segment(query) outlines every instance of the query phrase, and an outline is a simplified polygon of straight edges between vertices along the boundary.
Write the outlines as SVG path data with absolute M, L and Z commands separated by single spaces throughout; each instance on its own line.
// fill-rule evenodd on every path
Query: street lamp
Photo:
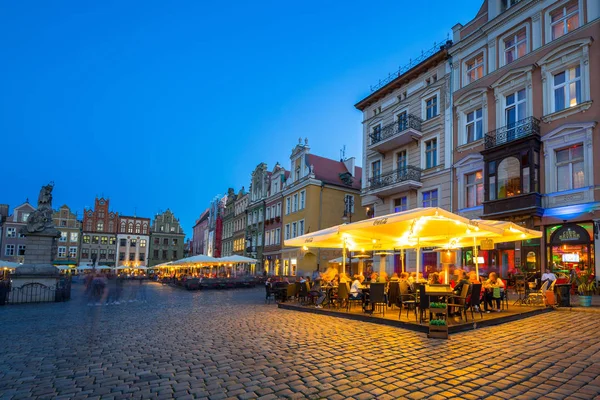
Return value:
M 342 218 L 344 222 L 351 222 L 352 214 L 353 216 L 352 212 L 354 205 L 354 200 L 353 196 L 346 196 L 344 200 L 345 206 L 344 212 Z

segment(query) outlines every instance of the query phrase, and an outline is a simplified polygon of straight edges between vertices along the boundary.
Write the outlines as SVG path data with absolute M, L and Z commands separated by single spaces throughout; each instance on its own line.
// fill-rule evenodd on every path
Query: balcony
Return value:
M 405 168 L 398 169 L 381 175 L 376 177 L 372 177 L 368 179 L 368 186 L 363 189 L 363 194 L 370 194 L 379 196 L 383 196 L 408 190 L 422 188 L 421 177 L 422 169 L 410 165 Z
M 500 128 L 494 131 L 488 132 L 485 137 L 485 150 L 491 149 L 497 147 L 513 142 L 520 139 L 532 136 L 540 136 L 540 121 L 533 117 L 528 117 Z
M 392 150 L 407 144 L 414 140 L 418 141 L 422 137 L 421 128 L 422 120 L 414 115 L 410 114 L 406 117 L 385 126 L 380 129 L 369 134 L 370 143 L 368 147 L 371 150 L 377 151 L 381 153 Z
M 540 216 L 543 214 L 542 201 L 542 195 L 536 192 L 509 197 L 504 199 L 486 201 L 483 203 L 484 217 L 488 217 L 493 219 L 504 216 L 525 215 L 536 215 Z

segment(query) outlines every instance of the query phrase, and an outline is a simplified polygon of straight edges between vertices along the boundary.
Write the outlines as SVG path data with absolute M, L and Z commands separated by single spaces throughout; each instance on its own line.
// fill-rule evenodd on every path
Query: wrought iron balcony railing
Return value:
M 368 179 L 368 186 L 366 187 L 366 191 L 370 191 L 407 181 L 413 181 L 420 182 L 422 169 L 409 165 L 404 168 L 397 169 L 387 173 L 378 176 L 372 177 Z
M 489 149 L 526 137 L 540 134 L 540 121 L 533 117 L 528 117 L 487 133 L 485 139 L 485 149 Z
M 408 129 L 411 128 L 417 131 L 421 132 L 422 119 L 412 114 L 408 114 L 405 118 L 402 118 L 379 129 L 369 134 L 371 141 L 371 146 L 377 143 L 399 134 Z

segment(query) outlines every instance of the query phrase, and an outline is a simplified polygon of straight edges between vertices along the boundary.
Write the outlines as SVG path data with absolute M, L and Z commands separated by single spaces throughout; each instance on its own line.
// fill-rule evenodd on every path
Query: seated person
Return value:
M 470 283 L 481 283 L 479 279 L 477 277 L 477 273 L 474 271 L 470 271 L 468 277 Z
M 361 290 L 363 286 L 362 283 L 364 281 L 364 277 L 361 275 L 355 275 L 354 280 L 351 286 L 350 292 L 350 296 L 354 299 L 358 299 L 362 298 L 362 290 Z
M 491 272 L 488 279 L 484 284 L 485 291 L 484 298 L 484 308 L 486 313 L 490 313 L 489 309 L 493 307 L 492 299 L 496 300 L 497 312 L 500 312 L 501 299 L 500 296 L 494 297 L 493 293 L 495 288 L 504 289 L 504 282 L 498 276 L 495 272 Z
M 402 272 L 399 279 L 399 282 L 407 282 L 409 287 L 409 291 L 410 293 L 414 293 L 414 283 L 410 281 L 409 274 L 406 272 Z
M 415 272 L 411 272 L 409 278 L 408 276 L 408 281 L 410 284 L 414 284 L 416 281 L 417 283 L 416 274 Z
M 470 285 L 470 282 L 465 273 L 463 270 L 458 270 L 456 276 L 457 274 L 457 282 L 453 290 L 456 295 L 460 295 L 462 291 L 463 286 L 466 285 Z
M 370 280 L 371 283 L 375 283 L 379 282 L 379 278 L 377 273 L 375 272 L 374 271 L 371 275 Z
M 393 282 L 399 281 L 399 277 L 397 273 L 395 272 L 391 275 L 390 281 Z
M 553 282 L 557 280 L 557 278 L 555 274 L 549 269 L 546 269 L 544 273 L 543 275 L 542 273 L 541 280 L 542 284 L 547 281 L 548 281 L 548 289 Z
M 435 285 L 440 284 L 440 281 L 439 276 L 437 272 L 435 272 L 429 275 L 429 279 L 427 283 L 430 285 Z
M 322 303 L 325 301 L 326 297 L 326 293 L 322 290 L 321 285 L 321 281 L 322 280 L 318 279 L 314 281 L 314 284 L 309 293 L 312 297 L 316 297 L 316 308 L 323 308 Z

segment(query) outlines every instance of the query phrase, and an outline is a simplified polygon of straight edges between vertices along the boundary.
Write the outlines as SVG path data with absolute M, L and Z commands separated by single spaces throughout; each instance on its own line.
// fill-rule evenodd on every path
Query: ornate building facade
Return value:
M 185 234 L 178 218 L 168 209 L 165 212 L 157 214 L 152 222 L 150 240 L 149 261 L 148 266 L 152 267 L 159 264 L 184 258 Z

